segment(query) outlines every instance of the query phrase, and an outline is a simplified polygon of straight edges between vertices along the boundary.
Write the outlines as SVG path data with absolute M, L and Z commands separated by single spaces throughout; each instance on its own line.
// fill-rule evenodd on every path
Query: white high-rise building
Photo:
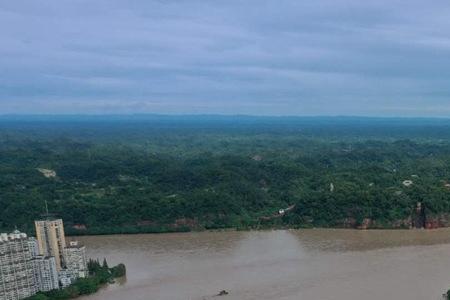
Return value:
M 27 235 L 16 230 L 12 233 L 8 234 L 4 233 L 0 234 L 0 300 L 17 300 L 32 296 L 37 292 L 34 279 L 33 268 L 31 260 L 31 255 Z
M 59 288 L 58 275 L 56 267 L 56 262 L 54 257 L 47 257 L 39 255 L 32 259 L 32 263 L 34 271 L 34 275 L 36 286 L 39 291 L 48 291 L 53 290 Z
M 64 249 L 64 257 L 66 265 L 67 270 L 72 274 L 72 278 L 83 278 L 87 277 L 88 273 L 86 253 L 85 247 L 81 245 L 76 241 L 70 241 L 69 246 Z
M 28 238 L 26 234 L 18 231 L 9 234 L 3 233 L 0 234 L 0 300 L 20 300 L 31 296 L 40 291 L 47 292 L 61 287 L 66 287 L 72 283 L 78 278 L 84 278 L 88 276 L 87 260 L 85 247 L 75 242 L 71 242 L 66 248 L 62 219 L 51 220 L 35 221 L 36 229 L 37 239 L 32 237 Z

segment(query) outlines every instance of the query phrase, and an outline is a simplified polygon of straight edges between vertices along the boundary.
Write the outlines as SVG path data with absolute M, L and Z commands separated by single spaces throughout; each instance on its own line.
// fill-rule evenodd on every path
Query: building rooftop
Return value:
M 44 218 L 40 220 L 35 220 L 35 222 L 40 222 L 55 221 L 61 221 L 62 223 L 62 219 L 57 217 L 55 217 L 51 215 L 42 216 L 44 217 Z
M 28 236 L 24 233 L 19 232 L 21 231 L 15 230 L 14 232 L 10 233 L 0 233 L 0 242 L 5 242 L 13 240 L 22 239 L 26 239 L 27 237 Z
M 80 243 L 79 242 L 79 241 L 70 241 L 68 245 L 67 244 L 66 248 L 82 248 L 85 246 L 83 245 Z

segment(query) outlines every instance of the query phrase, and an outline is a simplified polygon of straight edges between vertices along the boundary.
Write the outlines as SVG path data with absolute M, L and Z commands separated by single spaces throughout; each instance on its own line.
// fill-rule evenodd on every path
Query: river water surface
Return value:
M 274 299 L 289 300 L 442 300 L 442 293 L 450 287 L 450 229 L 431 230 L 369 231 L 312 229 L 306 230 L 239 232 L 213 232 L 147 235 L 90 236 L 80 238 L 87 247 L 89 256 L 102 259 L 106 256 L 111 265 L 122 262 L 126 264 L 128 273 L 127 278 L 105 288 L 96 294 L 82 299 L 87 300 L 198 300 L 208 299 L 239 300 L 253 299 L 258 300 Z M 222 290 L 228 290 L 229 296 L 212 297 Z

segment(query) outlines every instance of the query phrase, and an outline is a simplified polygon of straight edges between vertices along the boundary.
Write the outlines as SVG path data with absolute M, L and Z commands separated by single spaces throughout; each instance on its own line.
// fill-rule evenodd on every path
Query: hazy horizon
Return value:
M 395 120 L 406 121 L 410 120 L 414 121 L 427 120 L 434 121 L 450 121 L 450 116 L 407 116 L 351 115 L 272 115 L 250 114 L 238 114 L 186 113 L 100 113 L 39 113 L 35 114 L 31 113 L 8 113 L 4 114 L 0 113 L 0 120 L 16 119 L 20 120 L 28 118 L 33 119 L 40 119 L 44 120 L 49 119 L 74 119 L 78 118 L 83 119 L 131 119 L 140 119 L 165 118 L 170 119 L 185 118 L 200 119 L 204 118 L 211 119 L 264 119 L 281 120 L 285 119 L 300 120 L 318 120 L 322 119 L 331 120 Z
M 450 120 L 450 116 L 393 116 L 371 115 L 300 115 L 289 115 L 249 114 L 244 114 L 196 113 L 133 113 L 72 113 L 68 112 L 54 113 L 19 113 L 0 113 L 0 118 L 50 118 L 54 117 L 59 118 L 71 117 L 90 118 L 112 118 L 116 117 L 123 118 L 130 118 L 137 117 L 146 118 L 157 117 L 170 118 L 185 117 L 194 118 L 198 117 L 215 118 L 253 118 L 257 119 L 261 118 L 276 119 L 368 119 L 407 120 Z

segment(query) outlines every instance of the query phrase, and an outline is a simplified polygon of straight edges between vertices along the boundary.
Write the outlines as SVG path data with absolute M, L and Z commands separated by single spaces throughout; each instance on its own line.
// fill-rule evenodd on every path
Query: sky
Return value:
M 425 1 L 421 0 L 398 1 L 394 0 L 271 0 L 157 0 L 38 0 L 0 0 L 0 114 L 122 114 L 145 113 L 170 114 L 227 114 L 311 116 L 316 115 L 401 116 L 450 117 L 450 2 L 446 0 Z

